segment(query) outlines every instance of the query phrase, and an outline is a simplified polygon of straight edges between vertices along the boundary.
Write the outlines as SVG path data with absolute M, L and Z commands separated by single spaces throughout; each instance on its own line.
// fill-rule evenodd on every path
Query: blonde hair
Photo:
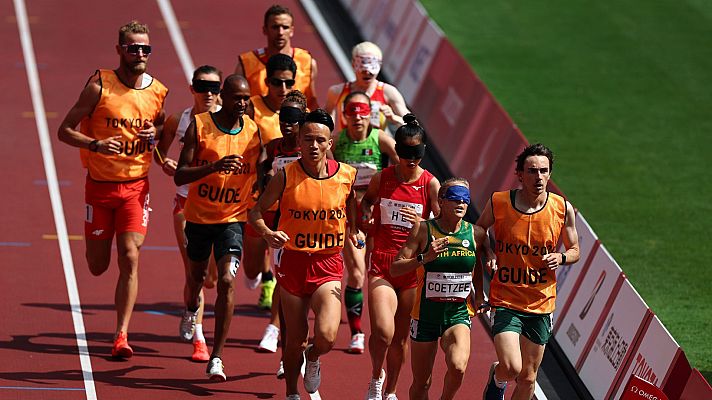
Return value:
M 143 24 L 136 20 L 133 20 L 128 23 L 119 29 L 119 34 L 118 41 L 119 39 L 119 44 L 123 44 L 128 34 L 148 34 L 149 32 L 148 26 L 145 24 Z
M 379 60 L 382 59 L 382 52 L 380 48 L 375 44 L 371 42 L 366 41 L 360 43 L 353 47 L 352 52 L 352 58 L 356 57 L 363 54 L 371 54 L 376 56 Z
M 459 177 L 453 177 L 444 181 L 438 191 L 438 197 L 441 198 L 445 193 L 449 187 L 454 186 L 464 186 L 470 188 L 469 182 L 465 178 Z

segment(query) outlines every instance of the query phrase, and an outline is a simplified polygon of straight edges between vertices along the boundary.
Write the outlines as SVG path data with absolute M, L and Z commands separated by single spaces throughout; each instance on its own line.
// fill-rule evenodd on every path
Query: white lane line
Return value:
M 79 296 L 64 214 L 48 127 L 30 29 L 24 0 L 13 0 L 14 4 L 28 80 L 43 161 L 55 224 L 73 321 L 87 400 L 93 400 L 97 398 L 96 393 Z
M 186 44 L 172 6 L 170 0 L 157 0 L 157 2 L 168 30 L 182 67 L 187 80 L 190 84 L 195 68 L 190 53 Z
M 355 75 L 351 63 L 350 55 L 345 54 L 338 42 L 331 29 L 313 0 L 301 0 L 300 2 L 306 11 L 321 37 L 324 41 L 329 51 L 333 56 L 343 75 L 347 81 L 355 81 Z

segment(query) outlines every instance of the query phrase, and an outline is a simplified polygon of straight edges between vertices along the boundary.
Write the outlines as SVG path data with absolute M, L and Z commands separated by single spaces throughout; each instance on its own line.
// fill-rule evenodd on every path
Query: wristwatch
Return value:
M 416 256 L 417 263 L 418 262 L 420 264 L 425 264 L 425 262 L 424 257 L 425 257 L 424 253 L 421 253 Z
M 98 140 L 94 140 L 88 144 L 88 149 L 93 152 L 97 152 L 98 150 Z
M 567 259 L 565 253 L 561 252 L 563 253 L 560 253 L 562 258 L 561 265 L 567 264 L 566 263 Z

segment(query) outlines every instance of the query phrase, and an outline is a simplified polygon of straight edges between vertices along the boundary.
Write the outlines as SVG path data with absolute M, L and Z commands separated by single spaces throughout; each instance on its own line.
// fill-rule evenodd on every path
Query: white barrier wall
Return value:
M 641 341 L 626 369 L 622 375 L 621 383 L 626 382 L 632 373 L 650 382 L 656 386 L 661 388 L 665 386 L 676 356 L 680 350 L 679 345 L 672 337 L 657 317 L 653 316 L 649 325 L 644 333 Z M 616 399 L 621 396 L 624 388 L 622 383 L 618 388 L 614 397 Z
M 577 293 L 574 297 L 568 312 L 562 317 L 558 328 L 555 332 L 555 338 L 563 351 L 574 366 L 578 367 L 579 360 L 583 357 L 590 347 L 589 341 L 596 335 L 595 327 L 601 317 L 607 315 L 610 305 L 622 283 L 622 272 L 603 245 L 594 257 L 594 258 Z
M 621 371 L 625 366 L 643 329 L 651 316 L 648 306 L 637 293 L 630 283 L 626 279 L 617 295 L 601 329 L 596 334 L 595 341 L 592 348 L 588 354 L 584 355 L 583 363 L 579 375 L 595 400 L 608 398 L 613 390 Z

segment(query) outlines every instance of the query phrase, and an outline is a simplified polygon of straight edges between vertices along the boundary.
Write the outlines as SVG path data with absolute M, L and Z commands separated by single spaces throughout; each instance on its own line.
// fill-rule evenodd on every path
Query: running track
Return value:
M 4 74 L 0 97 L 7 118 L 0 141 L 0 164 L 5 177 L 2 198 L 0 241 L 0 277 L 4 290 L 0 292 L 0 399 L 81 399 L 85 398 L 114 399 L 181 399 L 196 396 L 215 396 L 238 399 L 284 399 L 284 384 L 273 377 L 280 356 L 254 351 L 269 318 L 254 306 L 259 293 L 246 291 L 239 278 L 236 287 L 236 312 L 224 356 L 228 383 L 210 383 L 204 376 L 205 365 L 189 362 L 190 345 L 178 341 L 176 331 L 181 304 L 182 266 L 173 238 L 171 212 L 174 185 L 157 167 L 151 173 L 151 224 L 141 257 L 139 296 L 132 320 L 130 340 L 136 354 L 130 361 L 113 361 L 109 356 L 115 322 L 112 297 L 117 275 L 114 256 L 110 270 L 99 278 L 90 275 L 83 256 L 83 187 L 85 172 L 79 163 L 78 150 L 60 143 L 55 137 L 60 120 L 75 101 L 88 76 L 97 68 L 114 68 L 118 61 L 114 49 L 118 27 L 134 18 L 150 24 L 153 50 L 148 69 L 171 89 L 166 105 L 169 114 L 191 104 L 185 76 L 157 2 L 129 1 L 27 0 L 26 7 L 60 193 L 73 262 L 63 262 L 46 177 L 13 0 L 0 0 L 0 65 Z M 209 2 L 173 1 L 173 7 L 195 66 L 210 63 L 230 74 L 239 52 L 263 45 L 262 13 L 272 2 L 214 0 Z M 335 350 L 323 359 L 321 398 L 362 399 L 369 379 L 370 363 L 367 355 L 355 356 L 344 353 L 349 341 L 348 325 L 343 323 Z M 295 45 L 309 49 L 319 62 L 318 94 L 323 105 L 327 86 L 344 78 L 298 2 L 284 1 L 296 15 Z M 490 362 L 496 358 L 490 337 L 479 321 L 473 321 L 472 356 L 459 398 L 479 398 Z M 83 375 L 64 270 L 74 266 L 89 354 Z M 441 389 L 444 361 L 439 353 L 430 394 L 435 398 Z M 406 399 L 410 375 L 409 360 L 402 373 L 397 394 Z M 213 320 L 209 316 L 205 321 L 206 335 L 212 337 Z M 208 305 L 214 301 L 214 292 L 208 292 Z M 368 315 L 363 316 L 368 333 Z

